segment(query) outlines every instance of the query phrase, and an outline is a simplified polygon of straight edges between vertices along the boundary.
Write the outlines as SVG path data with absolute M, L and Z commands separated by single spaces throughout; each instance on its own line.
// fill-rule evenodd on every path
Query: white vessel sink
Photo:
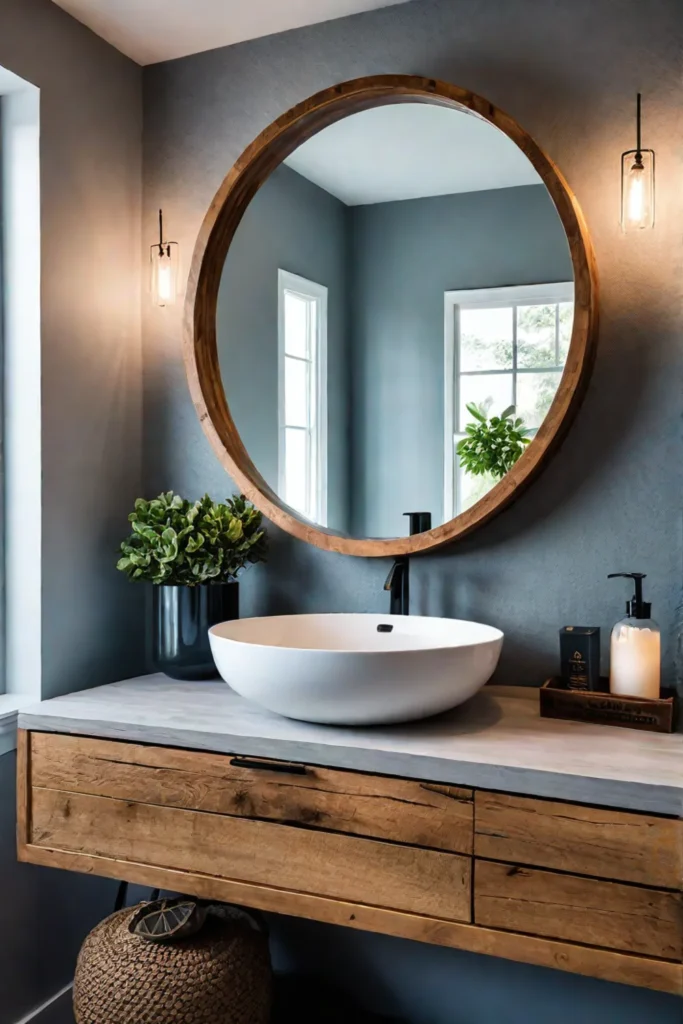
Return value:
M 254 618 L 226 622 L 210 628 L 210 643 L 221 678 L 243 697 L 282 716 L 312 722 L 342 725 L 363 725 L 411 721 L 443 712 L 468 700 L 489 680 L 498 663 L 504 634 L 493 627 L 469 621 L 427 617 L 368 614 L 316 614 Z

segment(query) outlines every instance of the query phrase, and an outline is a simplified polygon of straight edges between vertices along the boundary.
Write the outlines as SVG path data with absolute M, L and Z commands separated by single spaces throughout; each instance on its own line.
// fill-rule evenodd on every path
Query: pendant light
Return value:
M 654 151 L 641 148 L 641 94 L 637 93 L 636 125 L 636 149 L 623 153 L 621 159 L 622 181 L 621 225 L 624 232 L 646 229 L 654 227 Z
M 159 242 L 151 246 L 150 255 L 151 279 L 151 291 L 154 303 L 161 307 L 175 304 L 179 293 L 179 280 L 180 274 L 179 247 L 178 243 L 164 240 L 163 219 L 163 212 L 159 209 Z

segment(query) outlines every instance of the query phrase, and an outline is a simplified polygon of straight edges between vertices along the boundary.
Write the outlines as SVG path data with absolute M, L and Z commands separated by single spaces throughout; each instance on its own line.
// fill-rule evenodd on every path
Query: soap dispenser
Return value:
M 615 624 L 611 636 L 610 692 L 617 695 L 656 699 L 660 696 L 661 650 L 659 626 L 651 619 L 651 603 L 643 601 L 643 580 L 646 574 L 638 573 L 611 573 L 608 578 L 624 577 L 634 580 L 635 595 L 626 605 L 627 615 Z

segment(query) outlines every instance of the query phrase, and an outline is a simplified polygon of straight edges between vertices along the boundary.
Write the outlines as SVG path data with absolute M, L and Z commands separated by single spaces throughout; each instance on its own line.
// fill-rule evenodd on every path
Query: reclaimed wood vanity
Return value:
M 222 683 L 187 684 L 151 676 L 48 701 L 20 715 L 18 782 L 18 848 L 20 860 L 233 902 L 271 911 L 439 944 L 683 995 L 683 737 L 539 719 L 536 692 L 492 687 L 457 712 L 423 723 L 370 729 L 328 728 L 281 719 L 247 704 Z

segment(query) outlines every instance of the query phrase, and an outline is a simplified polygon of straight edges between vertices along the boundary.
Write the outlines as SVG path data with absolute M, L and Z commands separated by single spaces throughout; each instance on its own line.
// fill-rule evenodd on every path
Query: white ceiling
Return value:
M 289 166 L 348 205 L 358 205 L 541 183 L 541 179 L 522 151 L 504 134 L 487 122 L 467 113 L 433 105 L 414 103 L 400 103 L 371 109 L 348 117 L 326 128 L 299 147 L 286 161 Z
M 141 65 L 147 65 L 255 38 L 407 1 L 403 0 L 54 0 L 58 5 Z

